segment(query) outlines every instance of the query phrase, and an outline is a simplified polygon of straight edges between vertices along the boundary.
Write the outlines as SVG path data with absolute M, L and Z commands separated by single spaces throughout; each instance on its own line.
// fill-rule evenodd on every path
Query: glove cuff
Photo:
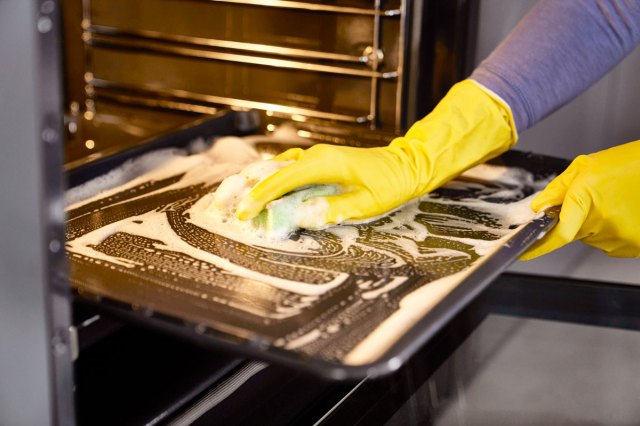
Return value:
M 484 85 L 472 79 L 464 80 L 470 82 L 491 98 L 492 101 L 495 102 L 500 109 L 511 130 L 512 134 L 512 141 L 510 145 L 511 146 L 515 145 L 519 137 L 515 123 L 511 107 L 509 105 L 505 100 L 496 93 Z
M 504 101 L 472 80 L 465 80 L 454 85 L 429 115 L 414 124 L 404 137 L 396 138 L 387 149 L 397 155 L 404 171 L 407 176 L 405 180 L 415 182 L 414 196 L 422 195 L 445 182 L 468 168 L 497 156 L 509 149 L 517 141 L 517 134 L 511 110 Z

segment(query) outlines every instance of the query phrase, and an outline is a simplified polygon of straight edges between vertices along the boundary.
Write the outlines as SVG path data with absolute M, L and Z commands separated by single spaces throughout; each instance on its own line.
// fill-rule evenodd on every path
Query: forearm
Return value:
M 511 106 L 517 130 L 523 131 L 575 97 L 598 80 L 618 63 L 640 43 L 640 0 L 543 0 L 538 3 L 494 52 L 472 73 L 471 78 L 481 83 L 504 99 Z

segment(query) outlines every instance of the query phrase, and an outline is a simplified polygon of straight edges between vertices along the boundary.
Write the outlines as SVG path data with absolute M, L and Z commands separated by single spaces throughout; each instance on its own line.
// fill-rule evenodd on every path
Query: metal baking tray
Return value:
M 395 371 L 489 285 L 492 280 L 556 222 L 554 214 L 545 214 L 525 223 L 507 223 L 505 218 L 463 203 L 477 198 L 494 206 L 512 204 L 536 191 L 532 182 L 551 178 L 566 167 L 566 161 L 512 150 L 491 162 L 497 167 L 521 170 L 530 182 L 509 182 L 457 179 L 413 204 L 416 215 L 411 223 L 394 223 L 394 214 L 364 225 L 348 225 L 346 232 L 354 238 L 347 246 L 340 235 L 327 231 L 299 231 L 291 239 L 311 239 L 317 243 L 316 251 L 303 253 L 286 249 L 246 244 L 210 230 L 193 220 L 191 208 L 214 191 L 219 181 L 193 180 L 194 168 L 159 178 L 147 178 L 68 210 L 67 247 L 71 283 L 78 298 L 117 315 L 160 328 L 202 343 L 247 356 L 298 368 L 331 379 L 350 379 L 383 375 Z M 158 146 L 182 145 L 194 137 L 194 129 L 184 129 L 144 145 L 146 151 Z M 420 293 L 428 295 L 438 285 L 438 302 L 427 308 L 406 301 Z M 229 133 L 230 117 L 219 117 L 196 128 Z M 71 171 L 74 183 L 95 175 L 95 169 L 90 165 Z M 122 152 L 108 161 L 114 166 L 140 153 L 139 148 L 132 152 Z M 484 255 L 479 248 L 491 241 L 499 241 L 495 251 Z M 173 237 L 155 236 L 156 225 L 171 230 Z M 412 257 L 405 250 L 408 238 L 419 254 Z M 453 284 L 441 284 L 454 273 L 461 277 Z

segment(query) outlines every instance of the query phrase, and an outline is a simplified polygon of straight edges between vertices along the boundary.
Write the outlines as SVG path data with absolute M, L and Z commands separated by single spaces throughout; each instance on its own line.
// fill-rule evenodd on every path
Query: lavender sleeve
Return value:
M 517 129 L 520 133 L 575 97 L 598 80 L 631 52 L 640 41 L 640 0 L 541 0 L 523 19 L 503 42 L 475 69 L 470 78 L 482 84 L 503 98 L 512 109 Z

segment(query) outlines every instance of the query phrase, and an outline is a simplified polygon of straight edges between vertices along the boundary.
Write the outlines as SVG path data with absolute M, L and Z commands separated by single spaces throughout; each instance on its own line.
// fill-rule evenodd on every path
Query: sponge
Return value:
M 268 235 L 282 238 L 286 238 L 290 234 L 300 227 L 298 219 L 299 209 L 305 201 L 314 197 L 335 195 L 339 193 L 339 186 L 335 185 L 311 185 L 289 193 L 280 198 L 269 203 L 263 211 L 252 220 L 253 226 L 262 230 Z

